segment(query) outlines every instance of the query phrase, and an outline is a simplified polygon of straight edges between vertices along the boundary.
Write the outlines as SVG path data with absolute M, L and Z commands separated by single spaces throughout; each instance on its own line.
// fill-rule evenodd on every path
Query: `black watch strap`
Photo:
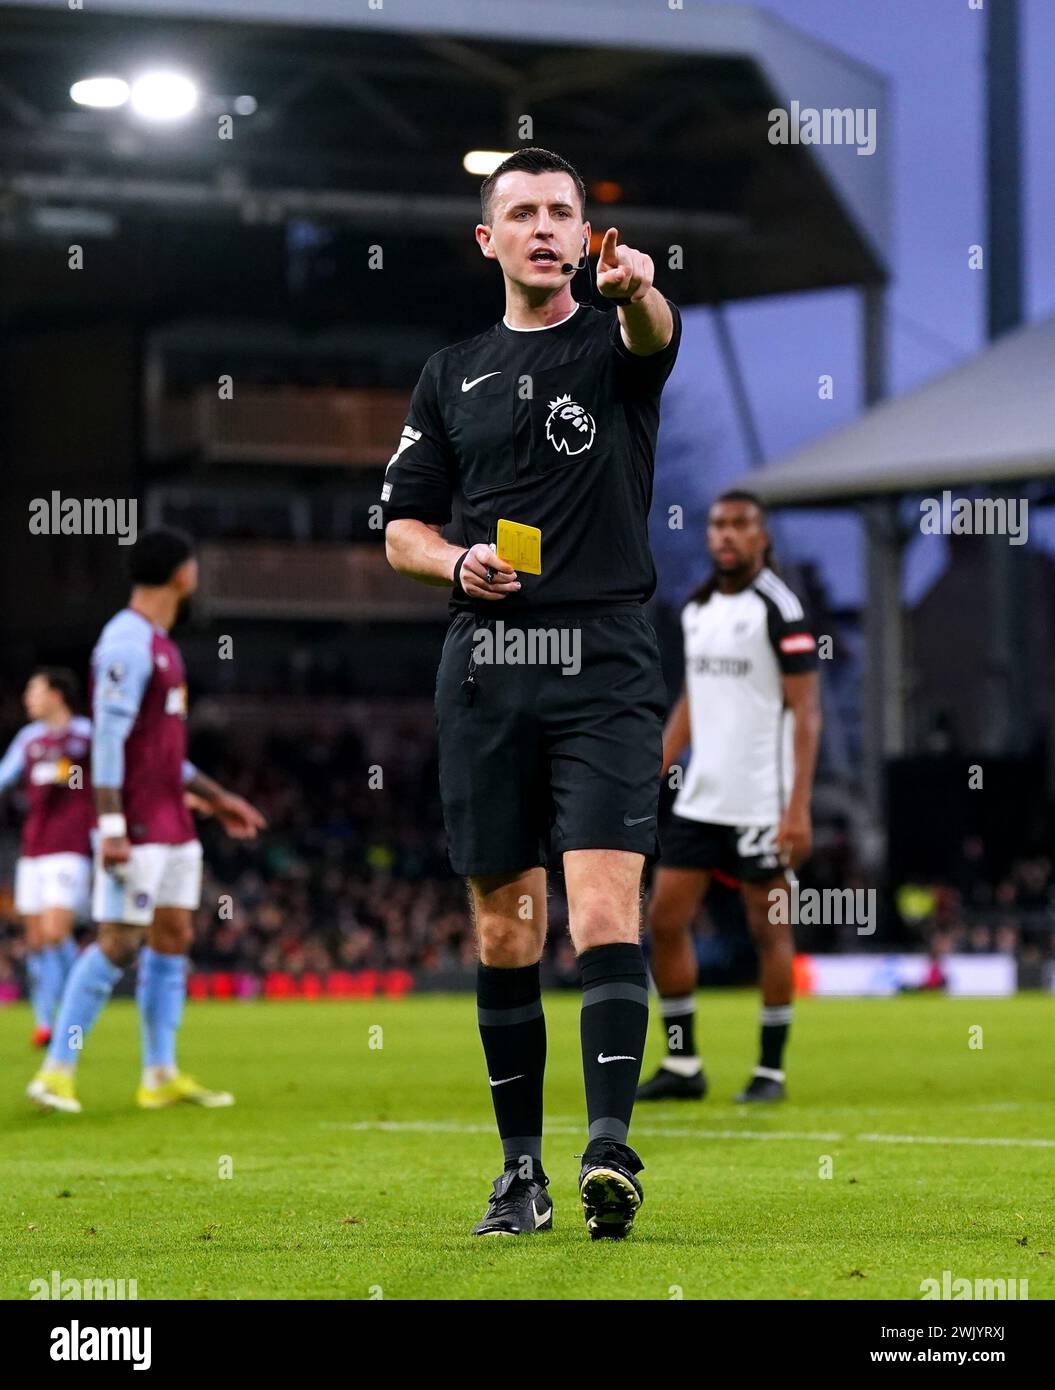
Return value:
M 455 588 L 461 588 L 460 577 L 462 567 L 471 547 L 465 550 L 456 562 L 453 572 L 453 584 Z

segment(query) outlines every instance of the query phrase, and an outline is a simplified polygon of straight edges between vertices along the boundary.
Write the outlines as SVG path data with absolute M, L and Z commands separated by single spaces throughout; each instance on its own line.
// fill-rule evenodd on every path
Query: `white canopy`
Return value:
M 1009 333 L 971 359 L 902 396 L 884 400 L 856 420 L 742 480 L 771 506 L 830 503 L 872 496 L 989 483 L 1017 482 L 1040 477 L 1055 477 L 1055 316 Z

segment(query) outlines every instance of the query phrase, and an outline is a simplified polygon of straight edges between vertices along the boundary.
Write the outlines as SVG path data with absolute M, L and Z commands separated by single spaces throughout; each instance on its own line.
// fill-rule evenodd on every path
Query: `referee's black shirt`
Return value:
M 675 362 L 681 338 L 681 315 L 672 304 L 673 334 L 667 347 L 648 357 L 633 355 L 623 343 L 618 315 L 580 304 L 567 319 L 547 328 L 515 331 L 502 321 L 478 336 L 438 352 L 427 361 L 416 386 L 397 451 L 387 467 L 382 496 L 385 522 L 405 518 L 448 527 L 447 539 L 464 546 L 495 541 L 499 518 L 538 527 L 542 531 L 540 577 L 517 571 L 522 588 L 497 604 L 474 603 L 459 586 L 452 593 L 451 612 L 478 611 L 493 616 L 555 605 L 589 609 L 619 603 L 645 603 L 654 591 L 656 578 L 647 535 L 661 390 Z

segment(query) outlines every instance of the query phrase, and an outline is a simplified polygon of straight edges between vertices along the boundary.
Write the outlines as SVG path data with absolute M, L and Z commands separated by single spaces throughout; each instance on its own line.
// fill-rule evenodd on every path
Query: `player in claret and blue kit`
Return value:
M 185 798 L 188 791 L 205 803 L 233 838 L 253 839 L 266 822 L 256 809 L 203 775 L 187 761 L 187 696 L 183 660 L 170 632 L 197 586 L 197 565 L 189 540 L 176 531 L 158 530 L 142 535 L 130 553 L 131 599 L 103 629 L 92 656 L 92 764 L 98 831 L 92 902 L 99 940 L 81 954 L 68 980 L 45 1065 L 28 1087 L 28 1097 L 46 1108 L 76 1113 L 81 1107 L 74 1090 L 74 1071 L 82 1042 L 125 969 L 138 958 L 137 998 L 142 1022 L 143 1074 L 136 1101 L 145 1109 L 186 1102 L 207 1106 L 231 1105 L 231 1094 L 207 1090 L 177 1068 L 176 1039 L 182 1018 L 193 913 L 201 901 L 202 851 Z
M 77 954 L 73 933 L 76 920 L 87 920 L 91 874 L 90 831 L 95 819 L 89 779 L 90 721 L 71 712 L 77 698 L 78 682 L 73 672 L 57 667 L 41 667 L 29 677 L 22 700 L 30 722 L 19 731 L 0 762 L 0 792 L 24 784 L 28 808 L 23 827 L 15 881 L 15 906 L 26 932 L 26 965 L 35 1024 L 33 1043 L 46 1047 L 65 982 Z

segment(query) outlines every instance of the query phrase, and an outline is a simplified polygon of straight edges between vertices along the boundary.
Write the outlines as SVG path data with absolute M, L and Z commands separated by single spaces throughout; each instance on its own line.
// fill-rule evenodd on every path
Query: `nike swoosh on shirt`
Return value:
M 524 1074 L 518 1074 L 518 1075 L 507 1078 L 496 1080 L 489 1078 L 489 1085 L 493 1088 L 512 1081 L 523 1078 Z
M 597 1058 L 598 1063 L 603 1064 L 619 1060 L 639 1060 L 635 1057 L 626 1055 L 618 1055 L 606 1056 L 600 1051 Z
M 501 374 L 500 370 L 479 376 L 471 381 L 463 378 L 461 389 L 463 393 L 468 391 L 481 382 L 495 375 Z
M 628 827 L 632 827 L 643 823 L 655 817 L 651 815 L 635 818 L 630 818 L 628 814 L 624 814 L 623 821 L 624 825 Z

